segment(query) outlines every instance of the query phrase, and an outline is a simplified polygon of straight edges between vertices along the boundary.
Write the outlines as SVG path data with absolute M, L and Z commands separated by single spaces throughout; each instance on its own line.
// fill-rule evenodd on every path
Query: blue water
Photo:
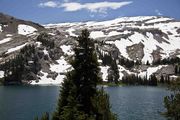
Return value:
M 50 113 L 54 111 L 56 107 L 56 103 L 58 98 L 59 92 L 59 87 L 55 86 L 0 86 L 0 120 L 33 120 L 36 115 L 40 116 L 44 112 L 48 112 Z M 125 86 L 123 87 L 106 87 L 105 89 L 109 94 L 113 112 L 115 112 L 121 120 L 165 120 L 165 118 L 158 113 L 161 112 L 165 110 L 163 106 L 163 97 L 170 94 L 169 93 L 165 88 L 157 87 L 129 86 Z

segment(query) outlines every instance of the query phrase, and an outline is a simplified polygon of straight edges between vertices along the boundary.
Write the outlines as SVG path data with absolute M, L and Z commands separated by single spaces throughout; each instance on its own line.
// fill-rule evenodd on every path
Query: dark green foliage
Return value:
M 171 65 L 180 64 L 180 58 L 178 57 L 174 57 L 176 58 L 165 58 L 161 60 L 159 59 L 153 62 L 153 65 Z
M 149 85 L 153 86 L 157 86 L 158 81 L 155 75 L 151 75 L 149 79 Z
M 37 37 L 37 41 L 42 42 L 42 46 L 43 45 L 50 48 L 54 48 L 55 45 L 54 40 L 53 42 L 50 38 L 50 34 L 49 36 L 48 34 L 44 32 L 42 33 Z
M 136 60 L 135 65 L 138 66 L 142 64 L 140 60 Z
M 74 67 L 75 73 L 74 78 L 73 78 L 75 86 L 77 87 L 77 96 L 76 96 L 78 100 L 82 106 L 80 107 L 82 111 L 83 111 L 88 114 L 90 114 L 92 108 L 91 99 L 95 94 L 96 92 L 96 87 L 97 83 L 101 80 L 98 73 L 100 69 L 98 67 L 97 57 L 95 52 L 94 51 L 95 47 L 94 46 L 93 40 L 89 38 L 89 32 L 86 30 L 84 30 L 77 40 L 79 44 L 77 45 L 79 46 L 74 49 L 75 53 L 75 59 L 72 63 L 73 69 Z
M 13 84 L 20 84 L 23 82 L 20 80 L 24 79 L 28 80 L 27 76 L 26 75 L 31 72 L 35 74 L 40 70 L 40 65 L 38 59 L 38 57 L 35 51 L 35 46 L 33 45 L 28 45 L 26 46 L 20 50 L 20 53 L 13 58 L 8 61 L 7 61 L 3 64 L 2 64 L 0 68 L 4 71 L 4 82 L 3 80 L 4 85 Z M 29 63 L 30 60 L 33 63 Z
M 47 112 L 43 113 L 43 114 L 40 119 L 38 119 L 37 115 L 34 119 L 35 120 L 50 120 L 49 114 L 50 113 Z
M 164 83 L 165 82 L 163 74 L 162 76 L 161 74 L 160 83 Z
M 97 115 L 96 120 L 116 120 L 117 118 L 110 110 L 111 107 L 109 103 L 109 97 L 107 93 L 106 94 L 102 88 L 101 87 L 101 91 L 100 89 L 97 94 L 92 100 L 93 106 L 94 106 L 96 115 Z
M 77 38 L 78 44 L 78 46 L 74 49 L 75 53 L 74 59 L 71 63 L 74 69 L 66 74 L 66 78 L 65 78 L 63 83 L 62 84 L 60 92 L 60 97 L 58 101 L 58 105 L 57 109 L 54 113 L 53 116 L 53 120 L 107 120 L 114 120 L 115 118 L 113 114 L 112 114 L 110 110 L 109 101 L 107 96 L 103 91 L 99 91 L 97 88 L 97 83 L 101 81 L 101 79 L 99 76 L 99 71 L 97 59 L 96 54 L 94 50 L 94 45 L 93 40 L 89 38 L 89 33 L 87 30 L 83 30 L 81 35 Z M 103 106 L 100 104 L 102 102 Z
M 170 96 L 166 96 L 164 99 L 164 105 L 167 110 L 165 114 L 168 118 L 169 117 L 174 120 L 179 120 L 180 118 L 180 78 L 177 78 L 175 81 L 171 82 L 170 87 L 169 85 L 169 90 L 173 92 L 171 94 Z
M 38 120 L 38 119 L 37 115 L 34 119 L 34 120 Z
M 113 58 L 111 54 L 106 54 L 108 53 L 102 54 L 104 53 L 100 51 L 98 47 L 97 46 L 96 50 L 98 54 L 100 60 L 101 58 L 102 62 L 103 67 L 104 66 L 109 65 L 107 66 L 111 66 L 113 61 L 118 60 L 119 60 L 119 64 L 125 67 L 130 69 L 130 68 L 134 67 L 134 65 L 141 65 L 141 61 L 138 61 L 137 59 L 136 64 L 134 62 L 134 61 L 127 59 L 122 57 L 118 59 L 113 59 Z
M 130 85 L 144 85 L 157 86 L 158 81 L 155 75 L 151 75 L 149 79 L 147 79 L 147 77 L 142 78 L 138 76 L 131 74 L 133 75 L 127 75 L 129 76 L 122 77 L 122 83 Z
M 108 82 L 113 82 L 117 84 L 118 84 L 119 80 L 118 82 L 119 78 L 119 72 L 117 64 L 115 60 L 112 60 L 112 62 L 110 68 L 110 72 L 108 74 Z
M 180 75 L 180 65 L 175 65 L 175 69 L 174 67 L 175 71 L 176 76 L 177 75 Z
M 134 67 L 135 64 L 134 61 L 128 59 L 120 58 L 119 60 L 119 64 L 129 69 L 133 67 Z M 140 62 L 137 64 L 142 64 Z
M 112 56 L 107 54 L 105 54 L 102 58 L 102 65 L 107 66 L 105 65 L 110 65 L 112 62 Z
M 49 120 L 49 112 L 48 114 L 47 112 L 43 114 L 40 120 Z

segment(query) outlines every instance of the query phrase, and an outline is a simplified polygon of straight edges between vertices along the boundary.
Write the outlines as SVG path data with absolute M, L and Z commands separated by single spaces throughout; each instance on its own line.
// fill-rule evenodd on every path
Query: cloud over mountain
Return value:
M 47 2 L 41 3 L 40 2 L 39 7 L 43 7 L 58 8 L 63 8 L 65 12 L 66 11 L 69 12 L 73 12 L 77 11 L 82 10 L 84 9 L 94 13 L 107 13 L 108 8 L 109 9 L 111 9 L 115 10 L 127 5 L 131 4 L 132 2 L 133 1 L 117 2 L 106 2 L 108 1 L 101 2 L 87 3 L 81 4 L 83 3 L 73 2 L 68 2 L 62 3 L 54 1 L 49 1 Z

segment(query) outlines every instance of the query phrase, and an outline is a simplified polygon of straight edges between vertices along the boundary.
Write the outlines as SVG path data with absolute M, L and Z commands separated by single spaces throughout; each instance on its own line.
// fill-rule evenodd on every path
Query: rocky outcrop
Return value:
M 142 59 L 144 55 L 144 50 L 143 52 L 144 45 L 140 42 L 139 44 L 135 44 L 131 46 L 127 46 L 126 50 L 127 48 L 127 52 L 130 58 L 134 60 L 141 60 Z

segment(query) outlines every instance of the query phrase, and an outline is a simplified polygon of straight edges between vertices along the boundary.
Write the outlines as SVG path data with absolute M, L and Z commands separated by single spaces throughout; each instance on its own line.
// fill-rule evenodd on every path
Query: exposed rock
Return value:
M 127 48 L 127 53 L 128 53 L 130 58 L 134 60 L 141 60 L 143 58 L 144 54 L 143 50 L 144 46 L 141 42 L 139 44 L 135 44 L 131 46 L 127 46 L 126 50 Z
M 174 66 L 172 65 L 168 65 L 164 67 L 163 67 L 159 70 L 155 72 L 156 77 L 159 79 L 161 78 L 161 75 L 165 76 L 169 75 L 168 76 L 176 74 L 175 73 Z
M 48 72 L 47 78 L 52 78 L 54 81 L 58 75 L 58 73 L 54 72 L 50 72 L 49 74 Z

